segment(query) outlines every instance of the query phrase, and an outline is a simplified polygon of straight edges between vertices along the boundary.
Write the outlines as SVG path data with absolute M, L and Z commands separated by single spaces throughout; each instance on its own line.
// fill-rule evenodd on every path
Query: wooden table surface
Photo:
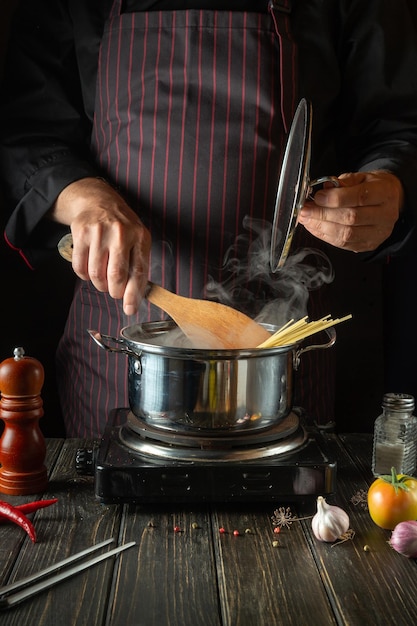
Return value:
M 112 537 L 120 544 L 133 540 L 137 544 L 118 557 L 103 562 L 14 607 L 0 612 L 0 625 L 85 626 L 201 626 L 327 625 L 344 624 L 352 626 L 368 624 L 406 626 L 417 623 L 417 562 L 397 554 L 387 543 L 390 533 L 379 528 L 372 522 L 366 509 L 351 500 L 362 490 L 366 491 L 372 479 L 370 471 L 371 437 L 366 435 L 327 435 L 338 460 L 337 496 L 330 500 L 347 510 L 355 534 L 353 539 L 336 545 L 317 542 L 312 533 L 310 520 L 295 521 L 276 535 L 271 517 L 280 504 L 211 505 L 197 506 L 103 505 L 95 499 L 93 477 L 78 476 L 74 468 L 75 450 L 91 441 L 48 439 L 46 461 L 50 478 L 48 491 L 42 497 L 58 497 L 59 503 L 36 513 L 33 519 L 38 535 L 38 542 L 34 545 L 23 530 L 11 523 L 0 524 L 0 585 L 23 577 L 91 545 Z M 15 503 L 37 499 L 32 496 L 18 497 L 0 496 L 4 500 Z M 303 513 L 314 513 L 315 501 L 309 503 Z M 301 516 L 301 512 L 291 503 L 291 514 Z

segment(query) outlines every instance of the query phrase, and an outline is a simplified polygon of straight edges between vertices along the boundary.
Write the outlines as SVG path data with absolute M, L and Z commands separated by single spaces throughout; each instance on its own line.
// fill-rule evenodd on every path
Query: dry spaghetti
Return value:
M 269 338 L 256 347 L 261 348 L 269 348 L 290 345 L 298 343 L 307 337 L 327 329 L 328 328 L 352 318 L 351 314 L 340 318 L 333 319 L 328 315 L 318 320 L 309 322 L 307 316 L 295 322 L 291 320 L 284 325 Z

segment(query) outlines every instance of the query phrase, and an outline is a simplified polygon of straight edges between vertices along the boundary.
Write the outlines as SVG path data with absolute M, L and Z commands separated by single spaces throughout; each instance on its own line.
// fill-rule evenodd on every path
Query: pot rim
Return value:
M 131 348 L 134 353 L 144 352 L 175 358 L 207 360 L 239 359 L 248 358 L 257 358 L 264 356 L 270 356 L 278 354 L 285 354 L 295 349 L 298 344 L 265 348 L 235 349 L 210 349 L 169 346 L 153 343 L 150 340 L 169 331 L 178 328 L 177 324 L 170 320 L 139 323 L 123 327 L 120 332 L 123 341 Z M 129 337 L 128 331 L 135 328 L 136 332 L 143 328 L 143 340 L 135 338 Z M 270 324 L 260 323 L 264 328 L 272 333 L 278 330 L 278 326 Z

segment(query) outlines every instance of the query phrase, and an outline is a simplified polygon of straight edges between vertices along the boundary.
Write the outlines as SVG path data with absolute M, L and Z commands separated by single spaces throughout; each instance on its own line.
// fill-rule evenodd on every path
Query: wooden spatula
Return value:
M 270 337 L 270 333 L 255 321 L 244 314 L 228 306 L 212 301 L 189 298 L 177 295 L 159 286 L 149 282 L 145 296 L 148 301 L 165 311 L 191 341 L 196 348 L 211 349 L 247 349 L 254 348 L 265 341 Z M 58 250 L 62 257 L 68 261 L 72 261 L 72 235 L 68 234 L 62 238 L 58 244 Z

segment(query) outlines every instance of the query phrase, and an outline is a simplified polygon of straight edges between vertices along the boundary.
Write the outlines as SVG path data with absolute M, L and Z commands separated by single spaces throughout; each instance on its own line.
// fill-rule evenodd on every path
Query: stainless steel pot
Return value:
M 164 345 L 169 333 L 177 328 L 171 321 L 145 323 L 126 327 L 121 330 L 121 339 L 107 336 L 95 331 L 88 331 L 97 344 L 105 350 L 127 354 L 129 362 L 128 385 L 130 410 L 151 427 L 172 431 L 211 436 L 244 430 L 253 432 L 275 425 L 286 417 L 292 409 L 293 389 L 293 371 L 298 367 L 300 356 L 309 350 L 328 348 L 334 344 L 337 335 L 332 327 L 327 332 L 329 341 L 319 345 L 278 347 L 267 349 L 229 350 L 213 350 L 176 347 Z M 272 333 L 278 329 L 272 325 L 263 325 Z

